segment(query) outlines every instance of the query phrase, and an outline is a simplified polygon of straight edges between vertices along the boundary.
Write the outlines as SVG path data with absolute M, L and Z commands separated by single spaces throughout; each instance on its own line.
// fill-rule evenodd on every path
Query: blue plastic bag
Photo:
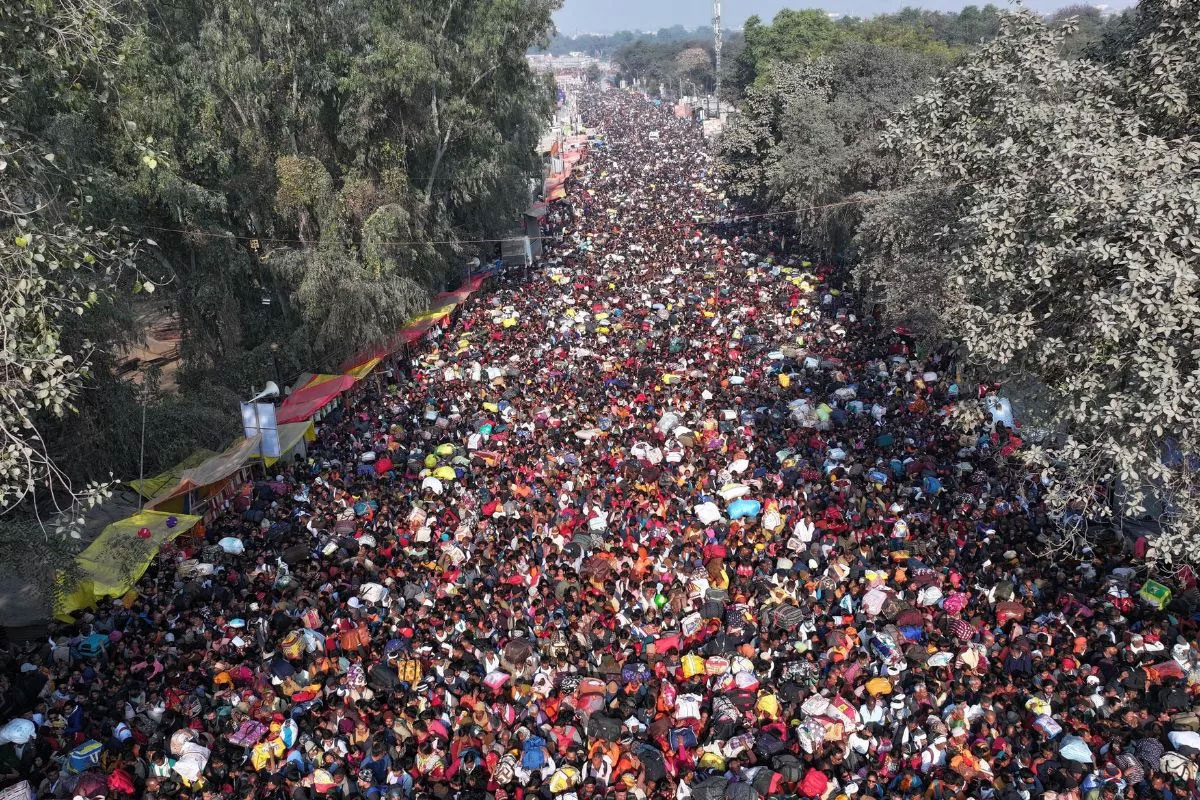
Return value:
M 758 515 L 761 510 L 761 502 L 745 498 L 741 498 L 733 502 L 728 508 L 728 513 L 731 519 L 740 519 L 744 517 L 753 517 Z

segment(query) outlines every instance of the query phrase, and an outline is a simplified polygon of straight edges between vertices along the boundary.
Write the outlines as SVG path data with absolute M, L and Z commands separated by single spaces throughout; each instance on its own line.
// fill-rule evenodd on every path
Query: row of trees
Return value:
M 995 37 L 964 55 L 950 57 L 875 44 L 843 45 L 793 63 L 760 63 L 743 105 L 745 113 L 723 144 L 726 167 L 741 195 L 765 205 L 801 208 L 800 220 L 826 254 L 854 264 L 860 285 L 890 316 L 932 338 L 958 342 L 969 370 L 1010 383 L 1034 387 L 1039 397 L 1022 416 L 1054 434 L 1044 443 L 1023 450 L 1032 472 L 1050 479 L 1053 506 L 1067 520 L 1145 513 L 1150 504 L 1160 506 L 1166 533 L 1155 542 L 1155 556 L 1167 563 L 1196 559 L 1200 506 L 1195 467 L 1200 445 L 1200 412 L 1191 398 L 1200 384 L 1200 232 L 1200 4 L 1194 0 L 1143 0 L 1136 11 L 1114 20 L 1041 18 L 1024 11 L 1000 15 Z
M 618 78 L 647 88 L 656 93 L 660 84 L 673 95 L 681 89 L 687 94 L 712 91 L 715 83 L 714 64 L 714 44 L 709 30 L 707 38 L 664 42 L 645 39 L 639 39 L 618 49 L 613 56 Z M 742 40 L 741 34 L 727 34 L 723 46 L 723 59 L 740 51 Z M 732 76 L 731 61 L 725 60 L 723 64 L 723 79 Z
M 858 44 L 877 45 L 880 52 L 895 51 L 945 65 L 970 48 L 997 35 L 1002 11 L 991 4 L 981 7 L 971 5 L 958 12 L 939 12 L 907 7 L 899 12 L 864 18 L 850 16 L 834 18 L 820 9 L 782 9 L 768 24 L 756 15 L 748 18 L 742 31 L 725 32 L 722 84 L 729 100 L 740 101 L 753 86 L 769 85 L 775 77 L 777 64 L 798 65 Z M 679 26 L 652 34 L 634 34 L 627 31 L 606 36 L 557 37 L 550 50 L 575 49 L 613 58 L 621 77 L 656 91 L 659 84 L 678 90 L 681 82 L 706 91 L 714 87 L 712 34 L 708 28 L 687 29 Z M 1126 25 L 1124 17 L 1105 17 L 1093 6 L 1070 6 L 1048 17 L 1048 23 L 1059 28 L 1069 18 L 1076 24 L 1063 46 L 1073 55 L 1102 45 L 1111 49 Z
M 546 53 L 557 56 L 578 52 L 600 58 L 609 58 L 620 49 L 637 41 L 646 41 L 659 44 L 672 44 L 701 41 L 706 38 L 711 38 L 711 27 L 688 28 L 682 25 L 661 28 L 654 32 L 639 32 L 624 30 L 609 34 L 588 33 L 572 35 L 556 32 L 548 44 L 543 47 L 534 48 L 533 52 Z
M 236 429 L 234 399 L 271 375 L 272 343 L 287 373 L 337 366 L 345 357 L 390 334 L 435 292 L 458 280 L 462 265 L 481 246 L 470 243 L 503 232 L 528 200 L 528 179 L 540 170 L 534 144 L 552 102 L 552 87 L 531 73 L 523 54 L 547 41 L 558 0 L 351 0 L 333 5 L 302 0 L 214 0 L 151 5 L 129 0 L 15 1 L 0 7 L 0 259 L 4 321 L 0 392 L 0 508 L 19 519 L 42 518 L 110 478 L 137 475 L 142 405 L 147 412 L 146 472 L 174 463 L 199 445 L 222 447 Z M 136 320 L 147 313 L 179 320 L 179 392 L 162 393 L 152 373 L 138 386 L 119 379 L 119 352 L 144 333 Z

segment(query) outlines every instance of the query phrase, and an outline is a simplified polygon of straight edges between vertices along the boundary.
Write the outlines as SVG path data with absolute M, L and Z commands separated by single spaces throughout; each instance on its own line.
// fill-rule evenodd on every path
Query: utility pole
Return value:
M 715 90 L 717 109 L 716 113 L 718 120 L 720 117 L 721 70 L 722 33 L 721 28 L 721 0 L 713 0 L 713 20 L 715 67 Z

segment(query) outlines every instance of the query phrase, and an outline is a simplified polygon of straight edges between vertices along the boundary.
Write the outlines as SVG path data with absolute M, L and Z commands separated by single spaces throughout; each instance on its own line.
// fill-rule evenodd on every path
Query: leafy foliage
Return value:
M 931 77 L 942 62 L 919 51 L 855 41 L 840 46 L 824 57 L 799 63 L 773 62 L 758 83 L 749 87 L 739 115 L 719 144 L 723 167 L 731 179 L 732 190 L 762 207 L 795 208 L 834 206 L 799 214 L 813 243 L 830 255 L 843 251 L 857 224 L 859 206 L 852 204 L 835 205 L 857 193 L 880 187 L 895 170 L 896 159 L 878 152 L 878 133 L 885 118 L 909 100 Z
M 1164 443 L 1175 453 L 1194 454 L 1200 446 L 1200 414 L 1189 400 L 1200 382 L 1200 295 L 1196 267 L 1200 253 L 1200 149 L 1195 80 L 1200 24 L 1195 3 L 1145 3 L 1139 12 L 1145 34 L 1120 62 L 1110 66 L 1062 56 L 1071 26 L 1048 25 L 1025 11 L 1004 18 L 999 35 L 898 115 L 883 136 L 886 147 L 907 165 L 908 191 L 940 200 L 871 205 L 860 240 L 868 257 L 860 270 L 865 281 L 916 300 L 936 309 L 929 320 L 938 330 L 961 341 L 971 362 L 1008 381 L 1031 380 L 1049 393 L 1047 428 L 1064 431 L 1060 439 L 1028 451 L 1030 465 L 1053 478 L 1054 503 L 1065 519 L 1109 514 L 1106 498 L 1117 488 L 1125 513 L 1143 513 L 1150 498 L 1166 496 L 1168 535 L 1159 539 L 1156 556 L 1168 562 L 1194 558 L 1200 499 L 1188 457 L 1164 457 Z M 902 316 L 909 307 L 892 305 L 891 311 Z
M 102 498 L 103 486 L 97 482 L 81 487 L 62 469 L 41 433 L 43 418 L 61 418 L 72 410 L 86 379 L 94 343 L 84 339 L 70 346 L 73 318 L 106 304 L 112 290 L 124 279 L 137 288 L 152 291 L 156 284 L 142 281 L 131 268 L 135 248 L 122 231 L 93 211 L 92 176 L 85 160 L 56 146 L 68 116 L 87 106 L 86 93 L 98 89 L 102 101 L 109 65 L 101 55 L 120 31 L 112 8 L 100 1 L 82 3 L 66 9 L 18 4 L 0 9 L 0 36 L 5 55 L 0 64 L 0 295 L 2 302 L 0 368 L 0 512 L 42 499 L 47 512 L 73 512 Z
M 699 67 L 697 50 L 711 60 L 711 42 L 701 39 L 683 42 L 658 42 L 647 39 L 639 39 L 620 48 L 612 57 L 619 77 L 631 84 L 639 83 L 655 93 L 659 84 L 675 87 L 681 78 L 691 81 L 698 81 L 703 88 L 712 83 L 711 69 L 706 75 Z M 682 64 L 679 59 L 684 52 L 694 52 Z
M 857 257 L 857 282 L 888 316 L 927 336 L 960 342 L 967 369 L 1037 398 L 1021 414 L 1051 437 L 1026 451 L 1030 469 L 1050 481 L 1053 506 L 1065 523 L 1161 508 L 1167 532 L 1155 542 L 1155 556 L 1163 562 L 1195 561 L 1200 512 L 1195 455 L 1200 444 L 1200 416 L 1189 399 L 1200 381 L 1200 294 L 1198 285 L 1200 197 L 1200 5 L 1194 0 L 1145 0 L 1132 12 L 1104 19 L 1090 7 L 1072 7 L 1043 20 L 1027 11 L 1001 15 L 993 6 L 946 15 L 909 9 L 870 20 L 838 20 L 835 32 L 813 15 L 793 15 L 747 28 L 742 115 L 722 138 L 722 163 L 737 194 L 763 208 L 831 207 L 801 214 L 805 234 L 831 258 Z M 980 410 L 961 401 L 957 418 L 978 418 Z M 1067 524 L 1063 543 L 1076 541 L 1077 528 Z
M 963 49 L 993 35 L 1000 11 L 989 5 L 981 9 L 970 5 L 957 14 L 906 8 L 897 14 L 883 14 L 867 19 L 846 16 L 835 21 L 823 11 L 814 9 L 780 11 L 768 25 L 757 16 L 750 17 L 744 26 L 745 46 L 735 57 L 733 86 L 743 90 L 753 85 L 770 81 L 775 63 L 799 64 L 825 56 L 848 43 L 863 42 L 901 50 L 937 60 L 948 60 Z

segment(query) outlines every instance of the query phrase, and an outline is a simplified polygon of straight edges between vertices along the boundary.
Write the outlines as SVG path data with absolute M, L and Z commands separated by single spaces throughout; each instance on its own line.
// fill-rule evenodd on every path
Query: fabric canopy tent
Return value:
M 81 578 L 79 584 L 69 593 L 65 593 L 58 606 L 58 618 L 68 619 L 70 613 L 94 606 L 98 598 L 123 596 L 136 584 L 164 544 L 189 531 L 200 522 L 201 517 L 181 514 L 174 515 L 153 511 L 143 511 L 130 517 L 111 524 L 75 559 Z M 145 539 L 138 534 L 144 529 L 150 532 Z
M 217 455 L 216 451 L 201 449 L 196 451 L 174 466 L 156 476 L 128 481 L 127 484 L 146 499 L 151 499 L 160 495 L 166 490 L 176 485 L 185 471 L 198 466 Z
M 438 294 L 431 300 L 431 309 L 409 320 L 403 328 L 389 341 L 366 353 L 359 354 L 344 364 L 342 368 L 344 372 L 357 378 L 364 377 L 383 358 L 398 350 L 402 345 L 414 342 L 421 338 L 430 328 L 450 315 L 455 307 L 464 302 L 474 293 L 479 290 L 486 276 L 477 274 L 468 279 L 459 289 Z
M 370 373 L 381 361 L 381 357 L 371 357 L 366 361 L 356 365 L 346 370 L 345 374 L 349 375 L 357 380 L 360 380 Z
M 154 498 L 148 506 L 155 508 L 174 498 L 198 488 L 223 481 L 241 469 L 260 448 L 260 436 L 239 439 L 222 453 L 214 456 L 194 467 L 183 472 L 175 485 Z
M 279 407 L 276 414 L 277 424 L 297 422 L 309 419 L 339 395 L 354 385 L 356 379 L 349 375 L 325 375 L 316 375 L 306 384 L 291 394 Z
M 304 440 L 310 442 L 316 439 L 315 428 L 311 420 L 306 420 L 301 422 L 278 425 L 278 435 L 280 447 L 280 457 L 288 455 Z M 277 462 L 280 458 L 264 457 L 264 464 L 271 465 Z
M 571 171 L 569 165 L 561 172 L 557 173 L 553 173 L 546 178 L 544 182 L 544 194 L 548 200 L 552 192 L 564 188 L 564 185 Z
M 452 309 L 437 309 L 418 316 L 400 332 L 400 341 L 404 343 L 411 343 L 418 340 L 434 326 L 450 315 Z
M 469 280 L 465 281 L 461 287 L 455 290 L 441 293 L 434 297 L 430 307 L 437 309 L 444 309 L 448 306 L 456 306 L 466 301 L 474 292 L 478 291 L 483 282 L 483 277 L 474 274 Z

